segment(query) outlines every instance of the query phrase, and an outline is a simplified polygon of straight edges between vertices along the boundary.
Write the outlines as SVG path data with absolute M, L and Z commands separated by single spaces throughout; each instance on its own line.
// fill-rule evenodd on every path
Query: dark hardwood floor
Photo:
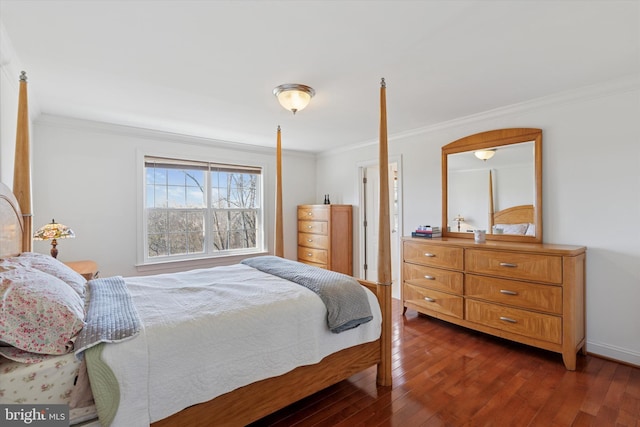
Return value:
M 406 316 L 402 316 L 400 302 L 394 299 L 393 346 L 393 387 L 375 387 L 375 368 L 371 368 L 256 422 L 251 426 L 404 426 L 538 426 L 543 427 L 566 426 L 640 426 L 640 369 L 591 356 L 578 356 L 577 371 L 566 371 L 560 355 L 511 342 L 455 326 L 408 310 Z

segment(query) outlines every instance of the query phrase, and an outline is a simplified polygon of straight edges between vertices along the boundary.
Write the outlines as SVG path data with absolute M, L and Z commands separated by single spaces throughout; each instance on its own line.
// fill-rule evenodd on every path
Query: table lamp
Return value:
M 34 234 L 34 240 L 51 240 L 52 248 L 50 252 L 53 258 L 57 258 L 58 252 L 57 247 L 57 239 L 74 238 L 76 233 L 65 225 L 57 223 L 52 219 L 51 223 L 45 225 L 37 230 Z
M 460 224 L 465 221 L 465 218 L 458 214 L 453 220 L 457 222 L 457 231 L 460 232 Z

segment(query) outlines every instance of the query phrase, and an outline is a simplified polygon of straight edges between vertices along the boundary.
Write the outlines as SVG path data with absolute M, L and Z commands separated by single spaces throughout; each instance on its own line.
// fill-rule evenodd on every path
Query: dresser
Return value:
M 298 226 L 298 261 L 308 264 L 350 275 L 354 274 L 353 269 L 352 247 L 353 243 L 352 206 L 348 205 L 299 205 L 297 210 Z
M 454 238 L 431 239 L 403 238 L 402 299 L 404 310 L 412 309 L 424 314 L 479 331 L 562 354 L 563 362 L 568 370 L 575 370 L 577 351 L 585 352 L 585 270 L 586 248 L 573 246 L 495 241 L 477 244 L 473 240 Z

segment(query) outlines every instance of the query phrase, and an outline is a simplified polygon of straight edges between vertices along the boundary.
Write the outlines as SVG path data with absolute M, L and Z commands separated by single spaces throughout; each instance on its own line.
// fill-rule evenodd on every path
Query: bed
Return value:
M 495 235 L 496 230 L 500 230 L 498 233 L 506 234 L 532 236 L 536 236 L 534 219 L 535 217 L 533 205 L 517 205 L 497 212 L 492 215 L 492 221 L 490 226 Z
M 242 379 L 229 390 L 222 393 L 218 391 L 211 395 L 200 394 L 187 404 L 183 402 L 174 407 L 159 401 L 152 404 L 154 413 L 145 421 L 126 425 L 210 425 L 213 421 L 217 425 L 245 425 L 370 367 L 377 366 L 377 385 L 391 386 L 391 319 L 390 236 L 387 221 L 381 220 L 378 283 L 374 283 L 358 280 L 372 308 L 373 318 L 368 324 L 374 326 L 372 330 L 365 330 L 366 323 L 338 334 L 322 332 L 324 339 L 349 335 L 362 335 L 359 341 L 349 341 L 335 346 L 324 341 L 318 346 L 321 351 L 314 353 L 309 360 L 296 367 L 278 366 L 280 373 L 257 379 Z M 28 177 L 14 177 L 13 193 L 4 184 L 0 184 L 0 258 L 15 257 L 31 250 L 30 201 L 29 185 L 23 186 Z M 172 335 L 163 336 L 159 333 L 154 335 L 157 342 L 149 347 L 140 347 L 140 333 L 116 343 L 99 346 L 104 357 L 122 385 L 136 364 L 117 364 L 125 358 L 122 354 L 134 355 L 160 347 L 164 352 L 170 352 L 183 344 Z M 145 388 L 152 387 L 164 390 L 165 399 L 171 400 L 170 386 L 161 380 L 167 370 L 179 369 L 170 365 L 148 365 L 146 384 L 141 389 L 136 380 L 129 390 L 123 385 L 121 403 L 133 401 L 134 412 L 140 401 L 151 399 Z M 156 280 L 163 280 L 161 287 L 179 287 L 194 279 L 170 275 L 163 277 L 124 279 L 125 287 L 131 288 L 131 304 L 143 304 L 140 290 Z M 383 80 L 380 90 L 380 165 L 387 165 L 386 114 L 385 84 Z M 20 136 L 20 114 L 15 153 L 27 152 L 27 156 L 16 156 L 15 170 L 17 175 L 29 175 L 28 139 Z M 278 202 L 276 233 L 276 255 L 282 252 L 281 197 L 277 197 Z M 144 323 L 153 312 L 148 305 L 145 309 L 141 305 L 136 308 L 143 320 L 144 340 L 150 340 L 148 331 L 157 331 Z M 67 357 L 65 364 L 74 376 L 83 371 L 80 365 L 69 361 L 69 353 L 47 358 L 55 360 L 53 365 Z M 317 298 L 306 288 L 298 286 L 280 293 L 296 295 L 299 300 Z M 381 186 L 380 219 L 389 218 L 387 186 Z M 79 406 L 79 419 L 90 417 L 90 408 Z M 102 388 L 98 389 L 94 384 L 93 394 L 98 402 L 104 400 Z M 280 183 L 280 135 L 278 131 L 277 174 Z M 249 275 L 259 275 L 264 281 L 276 281 L 266 273 L 250 271 Z M 199 370 L 208 371 L 215 362 L 200 361 Z M 124 419 L 115 413 L 113 425 L 123 425 Z M 13 403 L 0 391 L 0 403 Z M 387 179 L 387 167 L 381 167 L 381 179 Z M 24 396 L 19 403 L 34 403 L 29 396 Z M 251 292 L 261 292 L 259 280 Z M 163 339 L 175 345 L 159 347 Z M 247 269 L 243 266 L 230 266 L 225 269 Z M 280 359 L 275 356 L 271 364 L 278 365 Z M 204 275 L 203 270 L 186 274 Z M 26 89 L 26 81 L 21 81 L 21 102 L 23 85 Z M 21 206 L 27 206 L 26 215 L 21 212 Z M 232 342 L 227 342 L 228 348 L 235 347 Z M 238 341 L 235 346 L 241 348 L 243 343 Z M 198 336 L 201 343 L 208 339 Z M 214 351 L 215 345 L 204 352 Z M 297 329 L 297 335 L 305 335 Z M 319 311 L 317 304 L 312 310 Z M 252 367 L 255 361 L 248 360 Z

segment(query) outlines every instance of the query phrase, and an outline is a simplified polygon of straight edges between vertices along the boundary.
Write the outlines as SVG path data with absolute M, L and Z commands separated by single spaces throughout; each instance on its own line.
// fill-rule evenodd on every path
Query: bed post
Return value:
M 275 255 L 279 257 L 284 257 L 283 228 L 282 183 L 282 160 L 281 137 L 281 129 L 278 124 L 277 131 L 276 167 L 276 212 L 275 235 Z
M 381 361 L 378 367 L 377 383 L 382 386 L 390 386 L 392 381 L 391 374 L 391 289 L 392 283 L 391 270 L 390 219 L 388 173 L 387 121 L 386 114 L 386 83 L 382 77 L 380 92 L 380 120 L 379 163 L 380 189 L 379 212 L 378 273 L 379 290 L 383 293 L 380 303 L 384 304 L 382 311 L 387 314 L 383 317 L 381 339 Z
M 493 188 L 492 171 L 493 170 L 489 169 L 489 229 L 486 231 L 489 233 L 493 233 L 494 219 L 494 201 Z
M 31 183 L 30 160 L 29 135 L 29 122 L 27 92 L 27 81 L 26 72 L 22 71 L 20 77 L 16 140 L 14 164 L 13 192 L 18 202 L 22 213 L 24 226 L 23 233 L 23 241 L 22 245 L 23 251 L 27 252 L 32 250 L 32 237 L 33 233 L 32 224 L 31 201 Z

